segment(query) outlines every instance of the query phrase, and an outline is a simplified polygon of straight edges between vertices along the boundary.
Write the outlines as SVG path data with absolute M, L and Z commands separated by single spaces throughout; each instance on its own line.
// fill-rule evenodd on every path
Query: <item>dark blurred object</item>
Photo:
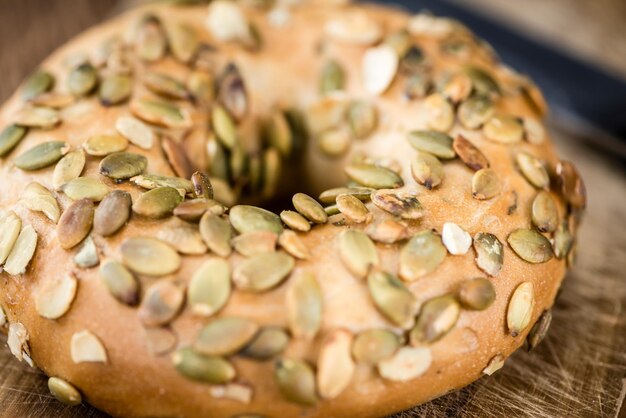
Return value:
M 578 137 L 583 137 L 626 158 L 626 82 L 591 64 L 569 55 L 545 43 L 541 43 L 509 28 L 499 21 L 480 14 L 471 8 L 449 0 L 383 0 L 378 2 L 400 6 L 413 12 L 428 10 L 436 15 L 454 18 L 462 22 L 493 46 L 504 63 L 531 77 L 543 91 L 552 108 L 556 124 L 565 131 L 574 133 Z

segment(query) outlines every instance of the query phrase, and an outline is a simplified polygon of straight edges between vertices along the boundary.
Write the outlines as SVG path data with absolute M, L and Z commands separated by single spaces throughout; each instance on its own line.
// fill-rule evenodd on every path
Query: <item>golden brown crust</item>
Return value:
M 117 117 L 129 114 L 128 106 L 101 107 L 94 95 L 61 111 L 63 124 L 51 130 L 31 130 L 23 141 L 0 164 L 0 208 L 15 211 L 25 224 L 30 223 L 40 236 L 36 252 L 24 275 L 9 276 L 5 271 L 0 278 L 0 303 L 11 323 L 22 323 L 28 332 L 28 345 L 32 359 L 47 375 L 61 377 L 79 389 L 86 401 L 114 416 L 134 417 L 229 417 L 248 412 L 270 417 L 292 416 L 323 417 L 382 416 L 421 403 L 476 380 L 495 355 L 507 357 L 524 342 L 530 326 L 513 338 L 507 326 L 507 309 L 513 292 L 521 282 L 533 282 L 535 302 L 530 325 L 551 306 L 565 271 L 565 261 L 554 258 L 542 264 L 530 264 L 515 254 L 507 243 L 507 236 L 517 228 L 531 228 L 531 206 L 536 190 L 516 168 L 515 157 L 521 151 L 529 152 L 553 169 L 559 163 L 549 139 L 538 145 L 524 140 L 508 146 L 487 140 L 481 130 L 468 130 L 455 123 L 450 136 L 461 134 L 482 151 L 502 183 L 502 193 L 490 200 L 473 199 L 471 181 L 474 172 L 459 159 L 444 162 L 445 176 L 441 185 L 431 190 L 417 184 L 411 176 L 411 163 L 417 153 L 406 140 L 408 130 L 426 129 L 427 116 L 423 99 L 408 101 L 403 98 L 404 84 L 400 75 L 383 95 L 377 97 L 364 93 L 360 68 L 365 47 L 324 39 L 324 25 L 329 19 L 358 10 L 377 22 L 386 34 L 407 26 L 409 15 L 376 6 L 329 7 L 300 5 L 290 9 L 288 24 L 278 28 L 269 23 L 265 11 L 245 9 L 264 39 L 260 50 L 252 53 L 236 43 L 214 41 L 203 25 L 207 12 L 205 7 L 156 6 L 131 11 L 84 34 L 54 53 L 42 66 L 57 77 L 62 92 L 69 57 L 88 53 L 114 34 L 126 33 L 136 20 L 151 9 L 166 23 L 184 21 L 193 25 L 207 42 L 219 45 L 218 68 L 231 61 L 237 63 L 248 88 L 251 115 L 265 116 L 275 106 L 306 108 L 319 99 L 318 76 L 324 61 L 319 55 L 335 58 L 345 71 L 346 96 L 374 101 L 379 113 L 379 128 L 367 139 L 353 141 L 348 155 L 333 159 L 322 154 L 314 140 L 308 142 L 304 159 L 285 169 L 279 188 L 285 195 L 300 190 L 319 191 L 346 183 L 342 167 L 360 154 L 398 161 L 405 191 L 416 191 L 424 210 L 421 220 L 406 222 L 411 235 L 430 228 L 441 234 L 444 222 L 456 222 L 472 236 L 484 231 L 496 235 L 505 248 L 502 270 L 491 279 L 496 291 L 496 301 L 484 311 L 462 310 L 454 328 L 440 340 L 429 345 L 433 362 L 422 376 L 404 383 L 381 379 L 374 367 L 359 363 L 348 387 L 335 398 L 308 407 L 285 401 L 274 380 L 274 360 L 259 362 L 233 355 L 238 381 L 253 388 L 253 400 L 248 404 L 212 397 L 209 385 L 186 380 L 172 365 L 171 353 L 156 355 L 147 350 L 145 333 L 135 307 L 124 306 L 111 296 L 98 275 L 98 268 L 80 269 L 71 261 L 77 249 L 63 250 L 58 243 L 54 225 L 42 213 L 30 211 L 19 201 L 23 188 L 34 180 L 52 190 L 53 166 L 37 171 L 23 171 L 14 166 L 11 159 L 43 141 L 63 140 L 77 150 L 92 134 L 113 133 Z M 374 327 L 400 330 L 382 316 L 372 302 L 365 282 L 348 271 L 339 257 L 337 235 L 347 228 L 365 229 L 365 225 L 347 222 L 348 226 L 329 224 L 315 226 L 301 238 L 311 253 L 309 260 L 298 260 L 291 276 L 314 271 L 323 293 L 323 326 L 314 341 L 292 339 L 282 357 L 302 359 L 316 365 L 321 340 L 333 329 L 346 329 L 355 334 Z M 438 50 L 440 38 L 417 37 L 436 74 L 456 70 L 469 63 L 489 69 L 504 88 L 504 97 L 497 100 L 497 113 L 536 118 L 537 114 L 515 87 L 522 82 L 476 45 L 467 60 L 445 56 Z M 455 292 L 462 280 L 487 276 L 477 265 L 473 248 L 463 255 L 447 255 L 435 271 L 407 285 L 420 304 L 433 297 Z M 218 317 L 241 316 L 260 324 L 289 328 L 284 305 L 289 281 L 272 290 L 259 294 L 235 291 Z M 73 273 L 78 280 L 78 292 L 68 312 L 58 320 L 45 319 L 38 314 L 33 297 L 44 280 Z M 120 233 L 107 238 L 92 234 L 102 260 L 112 258 L 120 260 L 119 246 L 130 236 L 156 236 L 163 222 L 134 217 Z M 97 335 L 106 349 L 108 363 L 73 363 L 70 351 L 71 335 L 86 329 Z M 179 348 L 192 345 L 200 328 L 210 320 L 193 315 L 187 306 L 171 324 Z M 130 150 L 148 157 L 148 173 L 175 175 L 157 145 L 147 151 L 131 145 Z M 83 176 L 98 177 L 111 188 L 127 190 L 136 202 L 141 190 L 130 182 L 116 184 L 98 173 L 99 158 L 88 156 Z M 397 276 L 401 244 L 377 245 L 381 269 Z M 164 278 L 185 285 L 208 256 L 185 256 L 181 269 Z M 196 136 L 204 138 L 202 130 L 187 138 L 186 149 L 195 166 L 205 167 L 204 146 L 191 143 Z M 8 125 L 23 102 L 17 93 L 0 112 L 0 126 Z M 150 67 L 182 78 L 188 70 L 170 58 Z M 374 222 L 392 217 L 369 201 Z M 567 215 L 565 201 L 553 192 L 561 219 Z M 64 211 L 71 202 L 62 192 L 54 193 Z M 228 258 L 235 269 L 245 257 L 235 253 Z M 141 277 L 142 292 L 158 279 Z M 145 88 L 136 82 L 134 96 L 145 94 Z M 207 118 L 194 113 L 194 121 L 201 127 Z M 138 80 L 143 69 L 137 65 L 134 76 Z M 330 221 L 341 223 L 342 215 L 335 215 Z

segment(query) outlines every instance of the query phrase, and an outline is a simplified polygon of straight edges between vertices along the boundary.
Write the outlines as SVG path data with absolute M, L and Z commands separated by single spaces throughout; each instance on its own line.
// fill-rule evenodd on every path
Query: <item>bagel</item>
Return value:
M 518 347 L 534 348 L 548 329 L 552 305 L 567 268 L 573 261 L 576 230 L 585 206 L 584 185 L 572 163 L 559 160 L 542 121 L 548 109 L 536 85 L 500 62 L 494 52 L 459 22 L 377 6 L 334 1 L 280 2 L 215 0 L 208 5 L 157 4 L 136 8 L 84 33 L 55 52 L 20 88 L 0 111 L 0 265 L 0 324 L 7 333 L 10 352 L 49 375 L 49 389 L 57 399 L 73 406 L 84 401 L 119 417 L 377 417 L 403 410 L 462 387 L 499 369 Z

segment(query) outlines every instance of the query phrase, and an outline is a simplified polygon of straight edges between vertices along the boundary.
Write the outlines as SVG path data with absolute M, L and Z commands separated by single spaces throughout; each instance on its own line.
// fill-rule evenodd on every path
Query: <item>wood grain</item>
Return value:
M 626 386 L 626 172 L 619 162 L 553 129 L 561 153 L 578 165 L 586 181 L 590 204 L 580 235 L 577 268 L 569 274 L 555 307 L 552 328 L 547 338 L 533 353 L 519 352 L 509 359 L 505 367 L 493 376 L 484 378 L 464 389 L 400 414 L 395 418 L 434 417 L 626 417 L 623 405 Z M 104 19 L 115 4 L 116 0 L 0 0 L 0 101 L 4 100 L 52 49 L 93 23 Z M 496 12 L 542 33 L 546 37 L 579 50 L 626 76 L 626 33 L 623 29 L 626 13 L 623 0 L 525 0 L 524 4 L 507 0 L 471 0 L 482 5 L 492 5 Z M 54 400 L 47 390 L 45 376 L 17 361 L 3 348 L 0 352 L 0 418 L 38 417 L 106 417 L 106 415 L 86 405 L 75 408 L 64 407 Z M 576 36 L 564 36 L 563 28 L 576 28 Z M 0 344 L 5 345 L 5 338 L 0 336 Z

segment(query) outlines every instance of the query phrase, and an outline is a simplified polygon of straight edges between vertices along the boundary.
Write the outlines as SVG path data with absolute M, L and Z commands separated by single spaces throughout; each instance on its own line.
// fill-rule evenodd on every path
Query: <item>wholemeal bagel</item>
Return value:
M 51 393 L 68 405 L 85 401 L 113 415 L 127 417 L 377 417 L 399 411 L 454 390 L 498 369 L 516 348 L 536 346 L 549 327 L 551 306 L 567 267 L 572 262 L 575 231 L 586 202 L 583 183 L 572 163 L 558 160 L 541 120 L 548 110 L 536 85 L 499 62 L 495 53 L 458 22 L 371 5 L 352 5 L 342 1 L 270 2 L 216 0 L 208 6 L 153 5 L 134 9 L 81 35 L 50 56 L 0 111 L 0 265 L 0 325 L 6 329 L 11 353 L 48 374 Z

